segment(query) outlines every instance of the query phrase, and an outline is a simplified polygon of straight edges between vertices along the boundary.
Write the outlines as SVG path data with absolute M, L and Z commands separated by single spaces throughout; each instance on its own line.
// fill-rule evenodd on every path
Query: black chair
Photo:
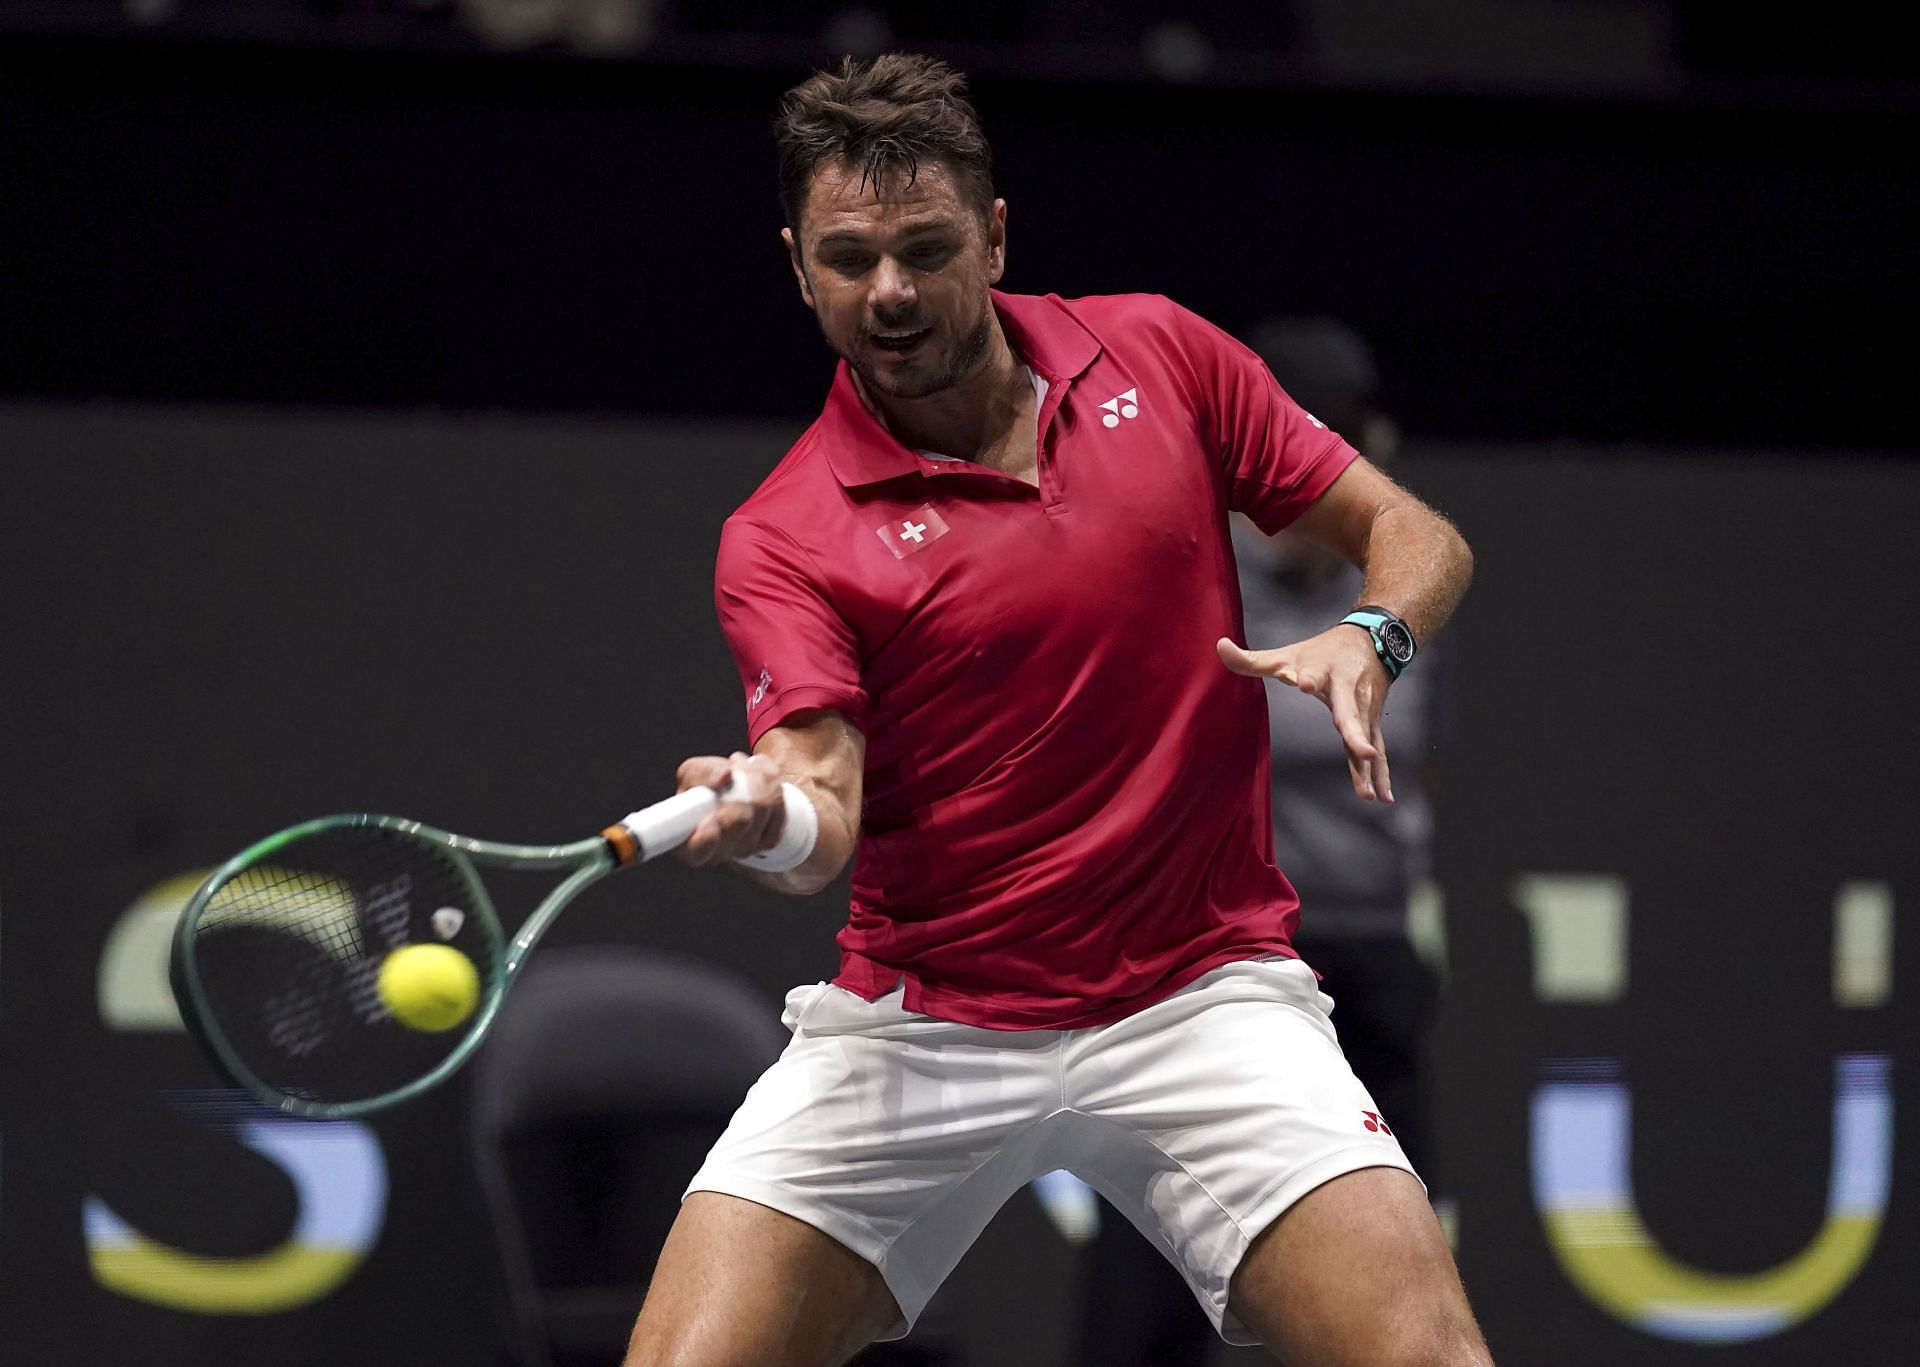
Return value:
M 537 952 L 502 1006 L 502 1015 L 472 1070 L 472 1135 L 478 1178 L 498 1242 L 512 1323 L 514 1360 L 523 1367 L 602 1367 L 619 1361 L 682 1191 L 750 1086 L 788 1041 L 775 1006 L 732 975 L 707 965 L 621 947 L 551 947 Z

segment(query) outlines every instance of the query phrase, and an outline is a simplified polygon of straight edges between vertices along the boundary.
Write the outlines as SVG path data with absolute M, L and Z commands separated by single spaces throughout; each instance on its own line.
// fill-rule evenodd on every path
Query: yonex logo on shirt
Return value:
M 876 534 L 898 560 L 925 548 L 949 530 L 939 513 L 929 505 L 923 505 L 911 512 L 876 529 Z
M 756 686 L 747 703 L 749 713 L 763 701 L 772 683 L 772 677 L 768 668 L 763 667 L 759 674 Z
M 1102 422 L 1104 426 L 1110 429 L 1118 426 L 1122 419 L 1133 419 L 1139 414 L 1137 387 L 1130 389 L 1098 406 L 1103 410 Z

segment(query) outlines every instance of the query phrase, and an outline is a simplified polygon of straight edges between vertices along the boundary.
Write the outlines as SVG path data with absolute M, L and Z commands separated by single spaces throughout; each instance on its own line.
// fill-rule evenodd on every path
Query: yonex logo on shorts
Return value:
M 1104 426 L 1111 429 L 1118 426 L 1122 419 L 1136 418 L 1139 412 L 1137 387 L 1130 389 L 1098 406 L 1103 410 L 1102 422 Z

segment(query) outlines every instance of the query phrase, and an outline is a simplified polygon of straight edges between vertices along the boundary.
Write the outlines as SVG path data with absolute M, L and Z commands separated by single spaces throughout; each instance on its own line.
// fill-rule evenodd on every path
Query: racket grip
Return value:
M 603 833 L 613 847 L 619 864 L 649 861 L 676 848 L 687 840 L 703 818 L 714 810 L 723 797 L 731 795 L 738 780 L 730 780 L 726 790 L 719 791 L 703 786 L 692 788 L 633 812 Z

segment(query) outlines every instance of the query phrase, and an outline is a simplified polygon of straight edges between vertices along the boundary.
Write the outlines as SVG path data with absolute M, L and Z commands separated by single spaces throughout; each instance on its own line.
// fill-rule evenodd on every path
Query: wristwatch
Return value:
M 1375 605 L 1362 605 L 1342 619 L 1341 624 L 1351 624 L 1365 629 L 1371 637 L 1376 653 L 1387 670 L 1390 680 L 1397 679 L 1413 660 L 1417 647 L 1413 633 L 1405 621 L 1385 608 Z

